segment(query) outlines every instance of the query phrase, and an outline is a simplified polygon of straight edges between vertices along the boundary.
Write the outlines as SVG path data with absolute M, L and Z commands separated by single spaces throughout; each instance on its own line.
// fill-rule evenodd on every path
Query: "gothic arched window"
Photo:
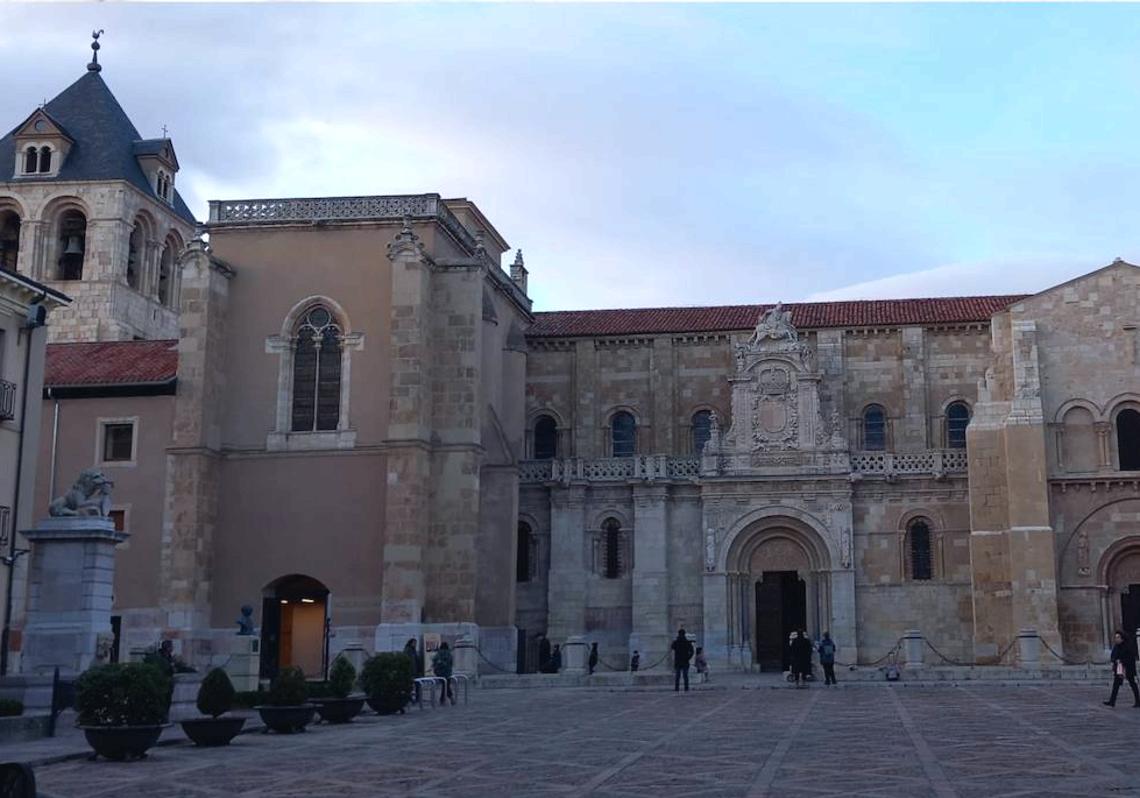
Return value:
M 533 573 L 534 547 L 532 531 L 528 524 L 520 521 L 517 527 L 516 572 L 516 582 L 523 583 L 530 581 Z
M 555 459 L 558 455 L 558 437 L 557 422 L 550 416 L 544 415 L 539 417 L 534 426 L 533 449 L 533 457 L 538 460 Z
M 603 524 L 603 575 L 609 579 L 615 579 L 620 577 L 622 572 L 621 551 L 622 546 L 620 522 L 613 518 L 609 518 Z
M 52 161 L 52 151 L 50 147 L 45 146 L 40 149 L 39 164 L 39 173 L 48 173 L 51 171 Z
M 611 457 L 631 457 L 636 454 L 636 421 L 631 413 L 624 411 L 619 411 L 612 416 L 611 423 Z
M 863 414 L 863 450 L 880 451 L 886 449 L 886 413 L 882 406 L 875 404 L 867 406 Z
M 326 431 L 337 430 L 340 418 L 342 332 L 329 310 L 318 304 L 306 312 L 295 329 L 294 341 L 292 421 L 291 428 L 293 432 Z
M 705 410 L 701 410 L 694 414 L 691 421 L 692 454 L 697 455 L 701 455 L 704 447 L 710 439 L 711 435 L 711 411 Z
M 25 152 L 24 174 L 34 174 L 38 172 L 38 150 L 33 146 L 29 146 Z
M 1116 418 L 1116 429 L 1119 464 L 1119 469 L 1131 471 L 1140 470 L 1140 412 L 1134 409 L 1128 408 L 1120 411 Z
M 924 519 L 917 519 L 908 524 L 907 537 L 907 544 L 911 579 L 921 581 L 932 580 L 933 574 L 932 538 L 929 523 Z
M 948 406 L 946 410 L 946 444 L 948 448 L 966 448 L 966 431 L 970 418 L 970 410 L 966 402 L 956 401 Z

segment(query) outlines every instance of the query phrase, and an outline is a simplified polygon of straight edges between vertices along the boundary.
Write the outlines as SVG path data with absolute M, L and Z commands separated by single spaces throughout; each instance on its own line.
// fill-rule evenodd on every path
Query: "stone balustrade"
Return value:
M 701 459 L 693 456 L 678 457 L 657 454 L 614 458 L 575 458 L 521 461 L 520 466 L 520 483 L 569 482 L 581 481 L 596 482 L 664 479 L 698 479 L 701 473 Z M 915 452 L 858 452 L 850 456 L 851 471 L 862 476 L 872 477 L 921 476 L 965 473 L 967 468 L 966 450 L 962 449 L 934 449 Z

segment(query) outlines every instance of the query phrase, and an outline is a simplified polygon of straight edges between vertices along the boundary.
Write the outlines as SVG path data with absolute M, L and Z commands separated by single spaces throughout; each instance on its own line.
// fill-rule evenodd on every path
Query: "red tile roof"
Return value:
M 754 328 L 761 313 L 773 305 L 734 305 L 726 306 L 539 312 L 526 335 L 531 338 L 544 338 L 649 334 L 743 331 Z M 1027 295 L 1006 295 L 944 298 L 796 303 L 784 305 L 791 313 L 792 324 L 802 329 L 907 325 L 924 324 L 982 322 Z
M 147 340 L 111 342 L 51 344 L 47 346 L 44 386 L 52 387 L 159 384 L 168 382 L 176 377 L 178 361 L 177 340 Z

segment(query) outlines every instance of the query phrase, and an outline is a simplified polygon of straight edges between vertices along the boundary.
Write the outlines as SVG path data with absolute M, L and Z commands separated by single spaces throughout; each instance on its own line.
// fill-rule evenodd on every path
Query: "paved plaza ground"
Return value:
M 463 796 L 543 795 L 646 796 L 781 796 L 800 798 L 837 795 L 919 798 L 923 796 L 1140 796 L 1140 712 L 1123 699 L 1114 711 L 1100 705 L 1107 691 L 1090 685 L 994 686 L 859 686 L 746 689 L 738 682 L 678 695 L 669 690 L 475 690 L 470 704 L 391 717 L 363 716 L 347 728 L 320 726 L 297 736 L 244 734 L 227 749 L 196 749 L 184 743 L 155 749 L 147 760 L 134 763 L 71 761 L 36 768 L 41 794 L 50 798 L 159 795 L 169 798 L 248 796 L 351 798 L 388 795 Z

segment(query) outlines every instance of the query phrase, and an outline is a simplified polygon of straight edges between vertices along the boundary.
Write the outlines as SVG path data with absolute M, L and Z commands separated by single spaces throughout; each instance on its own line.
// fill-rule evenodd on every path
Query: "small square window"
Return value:
M 103 446 L 103 462 L 130 462 L 133 458 L 133 447 L 134 425 L 130 423 L 109 423 L 104 425 Z

